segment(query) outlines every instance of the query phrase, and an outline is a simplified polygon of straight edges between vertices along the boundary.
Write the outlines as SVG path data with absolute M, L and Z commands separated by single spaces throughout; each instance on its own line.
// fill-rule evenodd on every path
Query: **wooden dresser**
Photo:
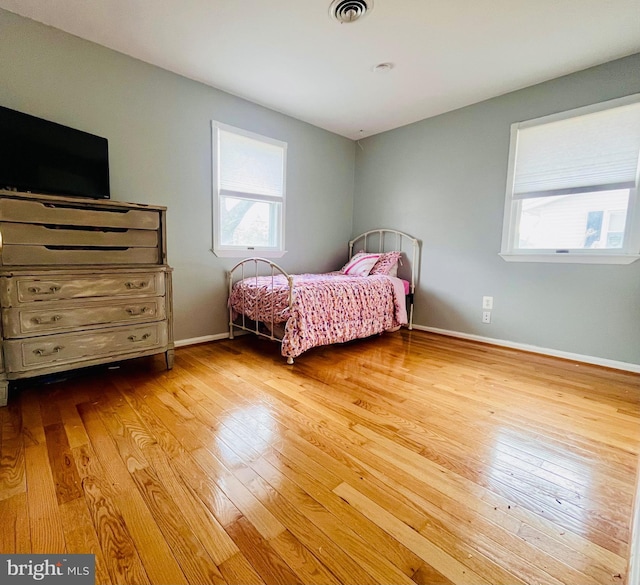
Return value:
M 165 352 L 168 369 L 173 365 L 173 338 L 171 269 L 166 262 L 166 208 L 113 201 L 29 194 L 0 190 L 0 305 L 2 324 L 0 360 L 0 406 L 7 405 L 8 381 Z

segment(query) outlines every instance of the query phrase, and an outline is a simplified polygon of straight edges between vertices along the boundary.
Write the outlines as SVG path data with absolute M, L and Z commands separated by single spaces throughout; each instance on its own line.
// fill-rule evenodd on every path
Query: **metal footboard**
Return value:
M 252 257 L 240 261 L 227 273 L 228 283 L 228 299 L 230 300 L 234 284 L 239 281 L 249 279 L 267 278 L 271 277 L 271 288 L 273 289 L 276 276 L 280 275 L 284 276 L 288 283 L 288 308 L 291 312 L 293 300 L 293 276 L 289 275 L 283 268 L 267 259 L 259 257 Z M 275 303 L 271 303 L 271 321 L 257 321 L 247 318 L 244 308 L 246 294 L 243 289 L 239 310 L 235 312 L 229 301 L 229 338 L 233 339 L 235 330 L 245 331 L 274 341 L 282 341 L 282 334 L 278 330 L 278 325 L 275 320 Z M 288 356 L 287 363 L 292 364 L 294 359 Z M 234 320 L 234 312 L 238 316 Z

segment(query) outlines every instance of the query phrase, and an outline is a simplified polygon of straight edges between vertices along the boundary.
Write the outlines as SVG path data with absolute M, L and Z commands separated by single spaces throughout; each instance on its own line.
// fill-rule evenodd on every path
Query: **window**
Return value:
M 285 195 L 286 143 L 212 121 L 214 214 L 214 253 L 219 256 L 232 256 L 239 257 L 255 255 L 276 257 L 284 255 L 284 213 Z
M 579 262 L 590 263 L 629 263 L 640 258 L 640 203 L 638 195 L 640 144 L 640 94 L 512 125 L 501 256 L 507 261 Z

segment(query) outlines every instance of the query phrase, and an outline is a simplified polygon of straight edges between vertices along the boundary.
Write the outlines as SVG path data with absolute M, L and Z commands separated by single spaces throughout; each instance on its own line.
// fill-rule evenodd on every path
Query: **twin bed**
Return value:
M 414 295 L 419 261 L 419 241 L 408 234 L 392 229 L 376 229 L 364 233 L 349 242 L 349 261 L 338 271 L 322 274 L 307 274 L 289 275 L 279 265 L 262 258 L 248 258 L 238 263 L 228 272 L 229 286 L 229 334 L 232 339 L 236 330 L 249 332 L 281 343 L 281 353 L 291 365 L 295 358 L 312 347 L 345 342 L 397 329 L 404 325 L 412 328 Z

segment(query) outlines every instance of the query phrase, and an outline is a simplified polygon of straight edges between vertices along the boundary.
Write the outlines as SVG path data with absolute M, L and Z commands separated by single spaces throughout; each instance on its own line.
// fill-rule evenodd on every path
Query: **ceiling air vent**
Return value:
M 341 23 L 351 23 L 363 17 L 369 11 L 373 8 L 373 0 L 333 0 L 329 8 L 330 14 L 334 19 Z

